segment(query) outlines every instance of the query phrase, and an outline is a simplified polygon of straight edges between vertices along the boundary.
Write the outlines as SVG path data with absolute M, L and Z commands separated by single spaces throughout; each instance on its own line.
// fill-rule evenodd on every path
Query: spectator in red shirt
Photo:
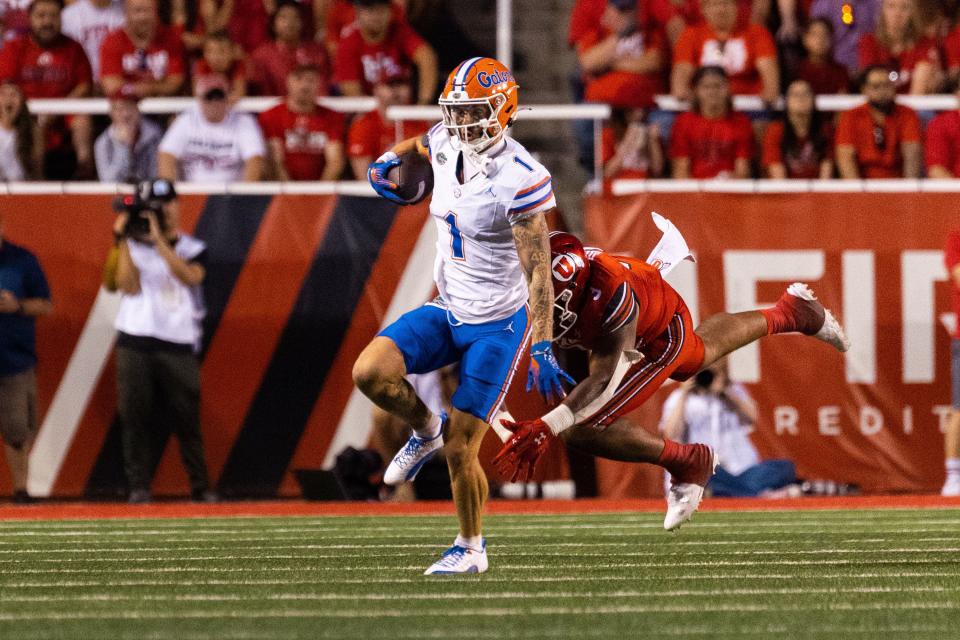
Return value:
M 274 178 L 281 181 L 296 180 L 339 180 L 345 166 L 343 143 L 345 128 L 345 119 L 343 115 L 321 106 L 317 102 L 320 79 L 319 69 L 314 66 L 305 65 L 294 68 L 287 78 L 286 101 L 259 115 L 259 121 L 267 142 L 269 162 Z
M 797 79 L 805 80 L 811 87 L 815 94 L 848 94 L 850 81 L 847 69 L 835 61 L 831 50 L 832 46 L 833 27 L 829 20 L 821 18 L 815 18 L 809 23 L 804 31 L 802 42 L 803 47 L 806 51 L 806 57 L 800 60 L 796 74 Z
M 27 98 L 76 98 L 90 95 L 92 84 L 92 71 L 88 60 L 80 44 L 61 33 L 61 20 L 62 0 L 35 0 L 29 9 L 30 33 L 21 36 L 6 44 L 0 53 L 0 79 L 18 84 Z M 93 163 L 91 121 L 88 115 L 72 116 L 65 119 L 60 116 L 43 115 L 37 119 L 45 144 L 45 154 L 43 175 L 49 179 L 65 180 L 74 177 L 92 177 Z
M 709 66 L 720 66 L 727 72 L 733 94 L 745 94 L 758 95 L 767 103 L 774 103 L 779 95 L 779 72 L 775 45 L 772 37 L 764 27 L 754 24 L 740 27 L 737 20 L 737 6 L 735 0 L 702 0 L 702 7 L 705 23 L 698 26 L 687 27 L 679 38 L 674 50 L 674 61 L 671 79 L 671 93 L 681 99 L 689 99 L 691 91 L 691 78 L 698 67 Z
M 246 65 L 242 59 L 238 59 L 236 55 L 237 51 L 227 32 L 221 30 L 209 34 L 204 38 L 203 57 L 197 61 L 192 70 L 192 77 L 199 77 L 212 74 L 219 74 L 227 78 L 230 83 L 229 100 L 234 101 L 246 95 L 247 91 Z
M 199 0 L 199 13 L 203 21 L 203 27 L 207 34 L 222 30 L 226 31 L 232 41 L 238 44 L 246 52 L 251 52 L 268 40 L 269 35 L 267 29 L 270 13 L 276 2 L 272 0 Z
M 323 40 L 327 48 L 328 54 L 331 59 L 335 59 L 338 46 L 342 32 L 356 21 L 356 13 L 354 5 L 350 0 L 319 0 L 328 3 L 321 32 L 325 34 Z M 394 0 L 392 7 L 395 18 L 404 18 L 404 8 Z
M 403 67 L 409 68 L 412 63 L 417 67 L 419 82 L 417 101 L 420 105 L 433 103 L 437 87 L 437 57 L 430 45 L 417 35 L 405 20 L 394 15 L 390 0 L 354 0 L 356 7 L 356 21 L 342 33 L 336 60 L 335 80 L 342 94 L 348 96 L 370 95 L 373 86 L 385 71 Z
M 753 133 L 749 119 L 745 115 L 732 111 L 730 84 L 726 73 L 721 67 L 707 66 L 696 70 L 693 79 L 694 93 L 690 112 L 681 113 L 674 124 L 671 135 L 671 158 L 673 166 L 672 172 L 674 179 L 688 179 L 729 178 L 746 179 L 750 177 L 750 161 L 752 157 Z
M 390 148 L 396 144 L 397 140 L 406 140 L 426 132 L 430 124 L 420 121 L 403 121 L 401 135 L 397 136 L 396 122 L 386 118 L 386 111 L 390 106 L 401 105 L 409 105 L 412 101 L 412 89 L 409 75 L 402 70 L 397 73 L 383 77 L 374 87 L 374 96 L 377 102 L 377 108 L 355 119 L 349 128 L 347 149 L 352 171 L 356 177 L 364 176 L 370 163 Z
M 876 65 L 887 66 L 897 72 L 896 85 L 898 92 L 916 95 L 935 93 L 944 80 L 938 45 L 935 39 L 924 37 L 917 16 L 914 0 L 883 0 L 880 14 L 875 32 L 864 34 L 859 41 L 858 58 L 861 70 Z
M 704 14 L 702 10 L 702 0 L 646 0 L 641 4 L 640 15 L 640 22 L 650 28 L 658 28 L 667 38 L 674 46 L 685 28 L 699 25 L 704 22 Z M 738 24 L 745 26 L 751 23 L 761 25 L 768 23 L 772 0 L 736 0 Z M 784 0 L 779 0 L 778 4 L 782 4 Z
M 867 103 L 842 114 L 839 121 L 836 138 L 836 160 L 841 179 L 876 178 L 919 178 L 921 167 L 921 135 L 919 119 L 913 109 L 895 103 L 896 90 L 892 72 L 884 66 L 874 66 L 866 70 L 861 91 L 867 97 Z
M 664 59 L 660 37 L 656 32 L 644 33 L 638 29 L 636 17 L 636 0 L 608 0 L 599 25 L 584 36 L 577 44 L 580 66 L 587 75 L 585 95 L 585 101 L 607 103 L 619 108 L 644 107 L 652 105 L 654 96 L 661 91 L 660 70 Z
M 608 4 L 608 0 L 577 0 L 571 12 L 568 30 L 568 45 L 572 48 L 577 47 L 581 41 L 595 30 L 602 20 Z
M 288 77 L 292 69 L 299 66 L 310 65 L 318 68 L 320 84 L 319 91 L 321 95 L 328 93 L 328 82 L 329 68 L 327 54 L 322 44 L 302 39 L 302 18 L 299 6 L 289 0 L 285 0 L 279 4 L 272 18 L 274 40 L 262 44 L 252 55 L 250 59 L 251 79 L 255 92 L 261 95 L 285 95 Z
M 928 178 L 945 179 L 960 177 L 960 111 L 953 110 L 940 113 L 931 120 L 927 127 L 925 141 L 925 161 Z M 955 94 L 960 100 L 960 86 L 956 86 Z
M 830 179 L 833 175 L 833 152 L 832 129 L 828 120 L 816 109 L 814 93 L 809 83 L 804 80 L 794 80 L 788 88 L 785 97 L 785 111 L 783 119 L 770 123 L 764 134 L 761 164 L 768 177 L 774 179 Z
M 177 95 L 182 88 L 185 70 L 184 50 L 181 41 L 173 30 L 161 24 L 158 17 L 156 0 L 125 0 L 126 26 L 107 35 L 101 47 L 101 84 L 105 95 L 113 95 L 126 84 L 130 84 L 132 92 L 139 97 L 164 96 Z
M 641 179 L 660 176 L 663 170 L 664 158 L 659 129 L 656 125 L 649 125 L 644 122 L 645 114 L 644 109 L 617 109 L 612 113 L 610 125 L 604 128 L 602 136 L 604 191 L 609 193 L 609 184 L 616 179 Z

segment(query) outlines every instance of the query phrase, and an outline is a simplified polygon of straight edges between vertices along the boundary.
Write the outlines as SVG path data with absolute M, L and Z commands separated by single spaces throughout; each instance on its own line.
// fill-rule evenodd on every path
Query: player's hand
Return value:
M 536 385 L 541 396 L 552 405 L 563 399 L 566 395 L 562 385 L 563 380 L 574 386 L 575 380 L 561 368 L 554 355 L 550 341 L 541 341 L 531 346 L 531 358 L 526 389 L 527 393 Z
M 398 166 L 401 162 L 396 153 L 388 152 L 369 165 L 367 174 L 368 180 L 373 188 L 380 196 L 399 204 L 405 204 L 403 200 L 395 193 L 398 185 L 386 178 L 387 173 L 391 167 Z
M 501 419 L 501 425 L 513 434 L 503 446 L 494 459 L 494 464 L 500 474 L 504 477 L 509 477 L 510 482 L 525 482 L 532 479 L 538 460 L 548 448 L 553 436 L 549 428 L 540 418 L 529 421 L 512 422 L 505 419 Z

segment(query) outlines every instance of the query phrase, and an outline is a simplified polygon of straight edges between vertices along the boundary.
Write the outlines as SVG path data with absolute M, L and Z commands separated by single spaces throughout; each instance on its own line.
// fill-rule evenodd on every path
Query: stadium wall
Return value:
M 762 417 L 753 437 L 764 456 L 794 458 L 802 475 L 854 482 L 871 491 L 933 491 L 942 483 L 942 430 L 949 401 L 949 304 L 941 248 L 954 219 L 955 195 L 930 193 L 782 194 L 651 193 L 586 200 L 589 240 L 611 250 L 645 256 L 658 237 L 648 213 L 655 209 L 676 222 L 699 259 L 678 268 L 670 277 L 699 318 L 722 309 L 739 310 L 775 300 L 786 282 L 803 278 L 842 316 L 855 346 L 845 359 L 821 344 L 790 337 L 775 338 L 732 359 L 732 370 L 758 398 Z M 203 356 L 203 429 L 212 476 L 226 496 L 297 495 L 292 469 L 328 466 L 343 445 L 363 446 L 369 435 L 369 405 L 351 387 L 350 366 L 362 347 L 383 324 L 432 296 L 433 227 L 424 206 L 399 209 L 377 199 L 310 195 L 184 195 L 184 226 L 209 244 L 206 329 Z M 31 457 L 31 490 L 39 496 L 121 496 L 123 481 L 115 416 L 112 319 L 118 300 L 99 288 L 102 263 L 111 243 L 110 195 L 6 195 L 8 238 L 37 252 L 53 286 L 55 314 L 38 322 L 41 433 Z M 662 479 L 652 467 L 598 463 L 599 494 L 612 497 L 661 495 Z M 157 494 L 184 494 L 188 488 L 174 440 L 160 459 L 154 489 Z M 522 391 L 526 371 L 519 371 L 508 401 L 517 416 L 536 416 L 543 406 Z M 566 459 L 556 446 L 538 474 L 551 479 L 567 477 Z M 666 388 L 633 417 L 645 427 L 655 429 Z M 0 460 L 0 493 L 10 492 L 8 473 Z M 493 436 L 483 444 L 485 462 L 498 449 Z

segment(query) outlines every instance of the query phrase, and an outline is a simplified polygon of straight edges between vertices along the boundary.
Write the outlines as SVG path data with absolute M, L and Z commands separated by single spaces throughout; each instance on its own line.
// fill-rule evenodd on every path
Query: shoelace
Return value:
M 458 545 L 454 545 L 442 554 L 441 559 L 436 563 L 441 566 L 452 568 L 456 567 L 460 562 L 467 551 L 467 549 Z
M 419 453 L 420 450 L 427 441 L 414 436 L 410 438 L 398 456 L 397 462 L 402 467 L 407 465 L 414 461 Z

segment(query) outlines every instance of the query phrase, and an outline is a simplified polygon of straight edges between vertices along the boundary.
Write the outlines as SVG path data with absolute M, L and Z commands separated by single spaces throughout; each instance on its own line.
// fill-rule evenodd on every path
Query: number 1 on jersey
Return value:
M 447 213 L 444 219 L 449 228 L 451 236 L 451 246 L 452 256 L 454 260 L 465 260 L 463 241 L 462 235 L 457 225 L 457 214 L 451 211 Z

